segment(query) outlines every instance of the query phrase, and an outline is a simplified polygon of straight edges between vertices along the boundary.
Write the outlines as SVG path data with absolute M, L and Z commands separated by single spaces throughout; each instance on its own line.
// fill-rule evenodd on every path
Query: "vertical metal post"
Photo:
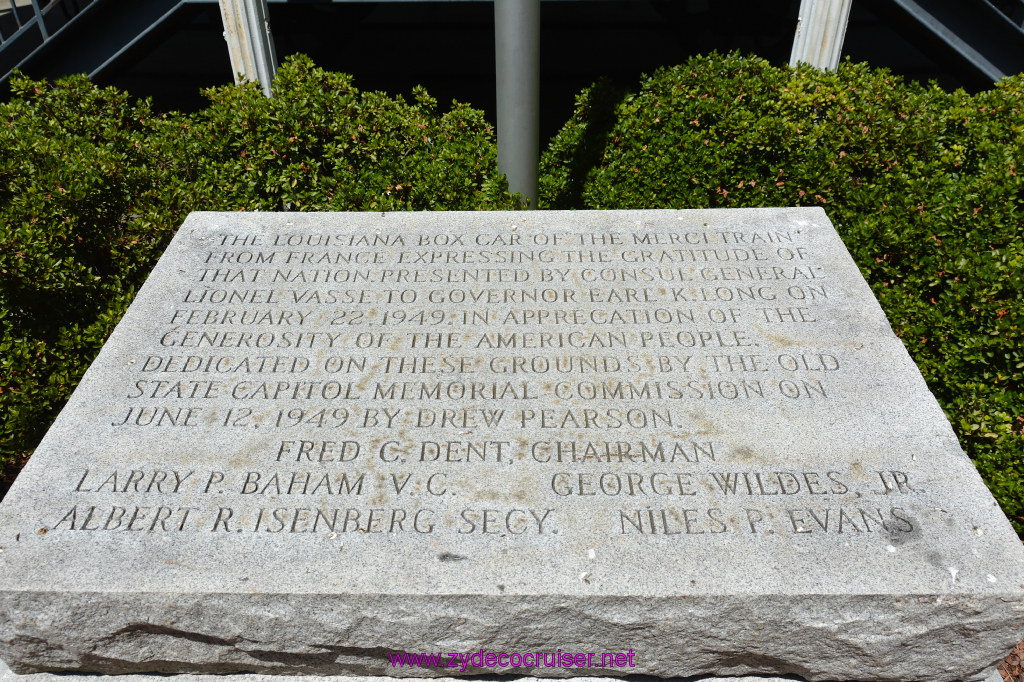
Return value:
M 540 0 L 495 0 L 495 27 L 498 163 L 499 171 L 507 175 L 510 191 L 521 193 L 529 201 L 529 208 L 536 208 L 539 155 L 539 83 L 540 61 Z
M 253 52 L 247 48 L 248 24 L 244 10 L 237 0 L 219 0 L 224 30 L 223 35 L 227 44 L 233 77 L 236 84 L 248 79 L 252 79 L 256 72 Z
M 49 36 L 45 24 L 43 15 L 38 5 L 37 0 L 31 0 L 31 2 L 40 32 L 42 36 L 43 40 L 47 40 Z M 12 0 L 11 5 L 12 12 L 17 18 L 17 7 L 13 0 Z
M 269 98 L 272 94 L 272 84 L 276 69 L 276 55 L 270 30 L 266 0 L 219 0 L 224 28 L 224 36 L 227 43 L 236 84 L 242 80 L 250 80 L 260 83 L 264 93 Z
M 798 21 L 790 61 L 792 67 L 801 62 L 807 63 L 816 68 L 826 70 L 836 70 L 839 64 L 843 42 L 845 37 L 852 0 L 801 0 Z
M 258 79 L 266 96 L 271 98 L 273 80 L 276 73 L 276 57 L 268 17 L 267 0 L 244 0 L 251 36 L 251 42 L 255 56 Z

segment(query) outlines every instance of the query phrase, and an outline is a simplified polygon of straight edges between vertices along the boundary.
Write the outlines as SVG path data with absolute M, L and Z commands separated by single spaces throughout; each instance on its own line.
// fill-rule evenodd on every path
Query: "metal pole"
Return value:
M 224 29 L 223 35 L 227 44 L 234 82 L 237 84 L 252 77 L 255 72 L 255 66 L 252 53 L 247 49 L 248 45 L 246 38 L 248 31 L 244 8 L 235 0 L 219 0 L 220 7 Z
M 801 0 L 798 21 L 790 61 L 791 67 L 803 62 L 822 70 L 836 70 L 839 64 L 843 42 L 845 37 L 852 0 Z
M 267 7 L 266 0 L 219 0 L 224 28 L 224 36 L 227 43 L 232 67 L 236 83 L 245 80 L 259 82 L 266 96 L 272 96 L 272 83 L 276 70 L 276 57 L 267 17 Z
M 43 40 L 47 40 L 49 37 L 45 24 L 43 14 L 39 8 L 37 0 L 31 0 L 31 2 L 40 32 L 42 36 Z M 17 8 L 13 1 L 11 3 L 12 12 L 17 17 Z
M 529 201 L 529 208 L 536 208 L 539 150 L 540 0 L 495 0 L 495 27 L 498 163 L 499 171 L 507 175 L 510 191 L 521 193 Z
M 244 0 L 251 38 L 252 48 L 254 52 L 258 79 L 267 98 L 272 96 L 272 84 L 276 71 L 276 58 L 268 18 L 267 0 Z

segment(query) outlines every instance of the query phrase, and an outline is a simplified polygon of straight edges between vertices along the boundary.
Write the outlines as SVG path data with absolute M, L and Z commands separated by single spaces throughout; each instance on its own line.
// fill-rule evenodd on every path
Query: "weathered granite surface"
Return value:
M 810 680 L 976 680 L 1024 637 L 1024 550 L 954 437 L 952 430 L 821 209 L 721 211 L 375 214 L 193 214 L 186 222 L 0 508 L 0 656 L 17 672 L 42 671 L 446 675 L 452 670 L 392 669 L 388 652 L 636 652 L 634 669 L 474 668 L 466 672 L 541 675 L 645 674 L 659 676 L 794 674 Z
M 14 674 L 0 659 L 0 682 L 167 682 L 171 680 L 175 682 L 273 682 L 276 678 L 259 674 L 203 675 L 183 673 L 173 676 L 148 674 L 110 675 L 98 679 L 97 675 L 66 673 L 31 673 L 23 675 Z M 792 678 L 764 676 L 725 677 L 671 678 L 674 682 L 791 682 Z M 333 678 L 303 675 L 295 675 L 288 678 L 291 682 L 328 682 Z M 619 678 L 599 677 L 575 677 L 575 682 L 609 682 Z M 1002 682 L 1002 678 L 996 669 L 983 678 L 983 682 Z M 393 678 L 379 676 L 361 678 L 362 682 L 387 682 Z M 535 682 L 543 678 L 522 676 L 511 678 L 522 682 Z M 461 679 L 450 677 L 446 678 L 419 678 L 440 682 Z M 640 676 L 633 676 L 634 682 L 662 679 Z

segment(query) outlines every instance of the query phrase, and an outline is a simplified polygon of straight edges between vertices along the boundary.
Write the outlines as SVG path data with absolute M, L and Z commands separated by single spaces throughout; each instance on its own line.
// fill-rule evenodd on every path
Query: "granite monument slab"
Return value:
M 190 215 L 0 507 L 0 656 L 15 672 L 214 673 L 446 676 L 453 674 L 723 676 L 794 674 L 808 680 L 953 680 L 982 678 L 1024 635 L 1024 551 L 822 209 L 462 213 L 198 213 Z M 442 662 L 431 667 L 395 666 L 389 654 L 437 652 Z

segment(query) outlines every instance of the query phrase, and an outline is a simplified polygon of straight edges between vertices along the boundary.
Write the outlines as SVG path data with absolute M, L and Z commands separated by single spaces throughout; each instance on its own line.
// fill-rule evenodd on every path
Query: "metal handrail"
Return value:
M 1006 2 L 998 3 L 991 0 L 984 0 L 987 4 L 1001 13 L 1009 19 L 1013 24 L 1019 28 L 1024 29 L 1024 0 L 1006 0 Z
M 17 26 L 16 30 L 9 35 L 4 35 L 2 26 L 0 26 L 0 45 L 13 41 L 32 29 L 37 28 L 42 42 L 49 40 L 52 32 L 46 25 L 46 15 L 59 6 L 63 8 L 66 18 L 66 24 L 98 0 L 80 0 L 71 4 L 66 0 L 51 0 L 40 7 L 39 0 L 29 0 L 32 11 L 31 16 L 23 20 L 19 11 L 19 7 L 15 4 L 15 0 L 10 0 L 10 12 Z
M 37 0 L 30 0 L 34 11 L 36 23 L 38 24 L 40 32 L 44 40 L 49 39 L 49 34 L 46 29 L 42 13 L 39 7 Z

